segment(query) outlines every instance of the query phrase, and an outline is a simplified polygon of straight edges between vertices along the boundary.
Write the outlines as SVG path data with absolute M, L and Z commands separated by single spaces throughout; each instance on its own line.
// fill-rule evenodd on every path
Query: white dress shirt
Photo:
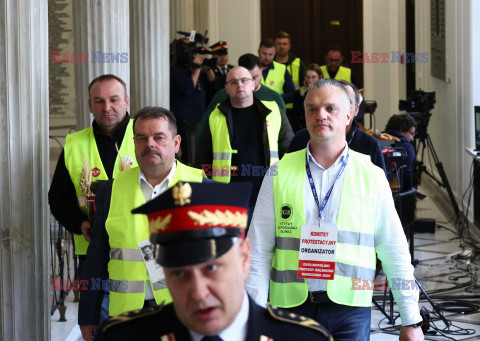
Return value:
M 269 280 L 275 244 L 275 222 L 273 184 L 273 176 L 265 176 L 257 200 L 248 234 L 251 244 L 252 255 L 250 272 L 246 285 L 247 291 L 257 304 L 265 307 L 268 300 Z M 414 280 L 408 247 L 402 226 L 395 208 L 390 188 L 383 170 L 375 166 L 371 176 L 377 177 L 380 184 L 375 210 L 374 230 L 375 250 L 382 261 L 383 269 L 389 279 L 394 278 L 410 281 Z M 334 182 L 348 151 L 348 146 L 331 167 L 326 169 L 316 162 L 310 152 L 308 143 L 307 148 L 308 160 L 320 204 L 322 203 L 326 194 Z M 421 320 L 418 304 L 418 289 L 413 290 L 392 290 L 400 312 L 403 325 L 413 324 Z M 323 212 L 323 219 L 326 223 L 336 225 L 343 183 L 346 170 L 336 181 L 329 200 Z M 306 173 L 305 175 L 304 205 L 306 224 L 318 224 L 319 214 L 319 208 L 315 202 Z M 308 291 L 326 290 L 326 280 L 307 279 Z M 275 174 L 275 163 L 267 174 Z
M 226 329 L 222 331 L 219 335 L 224 341 L 244 341 L 246 337 L 247 333 L 247 325 L 249 314 L 249 301 L 247 295 L 245 291 L 241 308 L 235 319 L 231 325 Z M 193 331 L 189 330 L 191 336 L 193 341 L 200 341 L 204 336 Z
M 176 168 L 176 161 L 174 161 L 173 165 L 170 172 L 164 180 L 160 183 L 154 187 L 148 182 L 144 174 L 140 168 L 139 171 L 139 176 L 138 180 L 141 190 L 146 202 L 147 202 L 157 197 L 168 189 L 173 178 Z M 149 300 L 154 299 L 153 292 L 151 288 L 150 281 L 147 281 L 146 285 L 145 300 Z

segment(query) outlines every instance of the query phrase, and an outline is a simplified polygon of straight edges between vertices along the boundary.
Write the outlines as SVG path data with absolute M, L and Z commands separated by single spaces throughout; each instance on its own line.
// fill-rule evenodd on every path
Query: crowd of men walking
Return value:
M 89 84 L 89 107 L 94 119 L 91 127 L 69 135 L 56 167 L 49 194 L 51 213 L 75 237 L 75 251 L 79 258 L 79 278 L 89 283 L 88 290 L 81 291 L 78 320 L 84 339 L 201 340 L 273 340 L 309 339 L 368 340 L 370 332 L 370 310 L 373 288 L 353 284 L 374 281 L 377 255 L 389 279 L 414 280 L 406 239 L 393 202 L 379 145 L 376 140 L 359 129 L 355 119 L 361 103 L 358 78 L 352 70 L 342 65 L 341 49 L 332 46 L 325 54 L 326 65 L 305 64 L 291 52 L 291 37 L 282 31 L 273 39 L 262 40 L 257 54 L 243 54 L 235 67 L 229 64 L 227 42 L 221 41 L 211 46 L 214 59 L 207 61 L 201 56 L 188 54 L 189 41 L 176 41 L 177 55 L 171 70 L 171 108 L 147 107 L 130 116 L 126 82 L 114 75 L 100 75 Z M 319 256 L 318 261 L 330 264 L 332 275 L 327 279 L 303 275 L 299 265 L 308 250 L 322 250 L 304 245 L 306 233 L 331 233 L 333 258 Z M 392 290 L 400 311 L 402 321 L 401 340 L 422 340 L 417 289 Z

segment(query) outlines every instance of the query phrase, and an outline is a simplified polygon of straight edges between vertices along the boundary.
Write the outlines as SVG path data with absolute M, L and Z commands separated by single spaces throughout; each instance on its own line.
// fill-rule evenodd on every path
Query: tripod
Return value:
M 392 193 L 397 204 L 396 208 L 399 216 L 402 222 L 402 226 L 408 227 L 409 245 L 409 249 L 412 265 L 415 266 L 414 253 L 414 239 L 413 222 L 415 218 L 415 204 L 413 206 L 402 207 L 402 195 L 405 195 L 405 198 L 412 200 L 416 200 L 415 197 L 416 189 L 413 188 L 404 192 L 401 192 L 402 185 L 400 181 L 401 168 L 404 167 L 397 168 L 396 162 L 391 164 L 395 173 L 397 183 L 397 187 L 392 187 Z M 389 302 L 389 312 L 387 313 L 385 308 L 386 302 L 387 288 L 385 288 L 382 307 L 375 299 L 371 300 L 374 304 L 386 318 L 389 324 L 394 325 L 395 323 L 393 305 L 393 295 L 391 289 L 388 294 Z M 440 319 L 444 322 L 447 327 L 451 324 L 446 319 L 438 308 L 433 302 L 416 278 L 414 278 L 418 289 L 426 298 L 431 305 L 433 309 L 438 315 Z
M 417 158 L 415 162 L 414 171 L 414 183 L 418 186 L 421 182 L 421 176 L 423 172 L 436 182 L 440 187 L 446 188 L 448 195 L 456 216 L 457 221 L 460 217 L 461 213 L 458 205 L 454 196 L 450 185 L 442 164 L 439 160 L 431 140 L 429 134 L 425 132 L 418 137 L 415 138 L 415 154 Z M 437 179 L 434 175 L 429 172 L 424 164 L 424 154 L 426 147 L 432 156 L 435 164 L 441 178 L 441 181 Z M 421 152 L 420 161 L 418 161 L 419 153 L 421 147 Z

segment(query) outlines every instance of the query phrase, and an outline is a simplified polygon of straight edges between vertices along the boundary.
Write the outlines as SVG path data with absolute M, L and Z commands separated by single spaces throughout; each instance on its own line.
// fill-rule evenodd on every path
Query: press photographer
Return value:
M 209 40 L 205 37 L 192 31 L 192 35 L 185 32 L 177 32 L 190 38 L 185 38 L 174 40 L 171 45 L 170 110 L 174 113 L 177 120 L 178 132 L 182 136 L 181 147 L 181 158 L 184 163 L 189 164 L 193 164 L 195 145 L 194 133 L 197 125 L 205 108 L 206 85 L 208 81 L 212 82 L 216 78 L 209 65 L 204 65 L 205 55 L 212 53 L 203 47 Z

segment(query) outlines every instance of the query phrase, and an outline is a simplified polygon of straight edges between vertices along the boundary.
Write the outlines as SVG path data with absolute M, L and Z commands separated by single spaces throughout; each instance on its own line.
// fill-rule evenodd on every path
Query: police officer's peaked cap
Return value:
M 179 182 L 164 193 L 146 204 L 133 210 L 132 213 L 140 213 L 148 215 L 150 234 L 152 242 L 158 244 L 157 260 L 162 266 L 173 267 L 192 265 L 212 260 L 226 253 L 233 245 L 238 237 L 244 237 L 247 225 L 248 211 L 251 189 L 251 183 L 235 183 L 231 184 L 215 183 L 187 183 Z
M 227 54 L 228 52 L 228 46 L 226 41 L 220 41 L 210 46 L 210 48 L 212 51 L 212 53 L 221 55 L 223 54 Z

